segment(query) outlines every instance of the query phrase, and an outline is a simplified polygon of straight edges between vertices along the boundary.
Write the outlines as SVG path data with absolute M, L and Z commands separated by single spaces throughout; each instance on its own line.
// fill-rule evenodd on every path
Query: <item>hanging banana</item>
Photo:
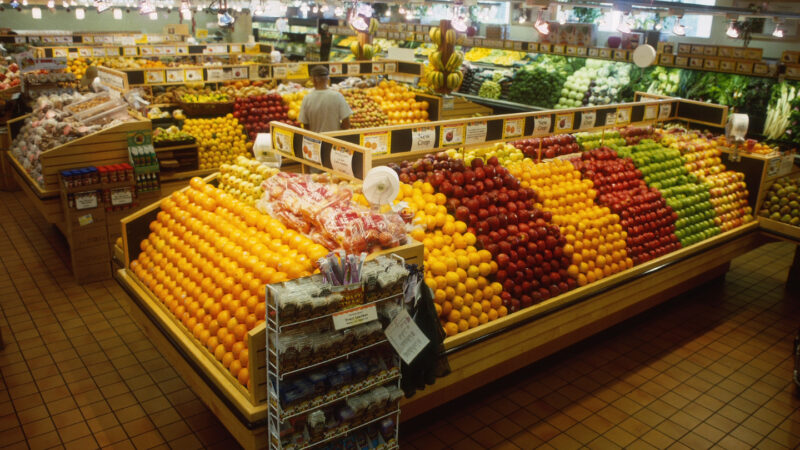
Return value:
M 429 31 L 429 36 L 430 38 L 432 43 L 437 46 L 441 46 L 441 30 L 437 27 L 431 27 Z

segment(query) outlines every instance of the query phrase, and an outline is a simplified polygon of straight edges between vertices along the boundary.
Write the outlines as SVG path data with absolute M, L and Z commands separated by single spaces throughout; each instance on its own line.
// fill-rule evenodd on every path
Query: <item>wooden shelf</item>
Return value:
M 795 226 L 763 217 L 758 217 L 759 227 L 765 232 L 772 236 L 785 240 L 796 243 L 800 246 L 800 227 Z

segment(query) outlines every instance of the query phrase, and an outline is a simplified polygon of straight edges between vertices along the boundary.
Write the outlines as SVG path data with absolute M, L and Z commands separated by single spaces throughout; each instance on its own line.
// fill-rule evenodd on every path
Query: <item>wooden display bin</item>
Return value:
M 151 232 L 149 226 L 160 210 L 160 201 L 144 207 L 121 221 L 121 230 L 123 245 L 121 257 L 124 267 L 118 270 L 115 276 L 131 295 L 133 304 L 125 305 L 166 357 L 179 362 L 174 366 L 197 394 L 215 414 L 244 448 L 260 448 L 266 446 L 267 407 L 266 344 L 267 337 L 265 324 L 261 324 L 248 332 L 248 348 L 259 350 L 251 352 L 249 364 L 251 381 L 249 389 L 242 385 L 228 371 L 159 300 L 136 276 L 130 269 L 130 262 L 137 258 L 140 252 L 139 244 L 148 237 Z M 367 259 L 372 259 L 380 255 L 399 254 L 409 263 L 423 264 L 423 245 L 409 238 L 409 243 L 400 247 L 374 253 Z M 206 182 L 215 184 L 217 174 L 205 177 Z
M 2 127 L 0 130 L 0 190 L 7 191 L 14 191 L 19 189 L 13 175 L 13 168 L 9 160 L 6 156 L 7 154 L 10 156 L 9 152 L 11 144 L 10 133 L 9 135 L 7 127 Z

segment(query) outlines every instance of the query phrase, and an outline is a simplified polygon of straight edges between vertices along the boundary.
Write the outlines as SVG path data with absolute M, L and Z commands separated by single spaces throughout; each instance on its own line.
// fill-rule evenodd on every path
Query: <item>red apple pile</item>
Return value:
M 583 175 L 591 180 L 599 194 L 597 198 L 598 203 L 609 207 L 611 211 L 621 217 L 620 223 L 627 234 L 626 240 L 628 256 L 637 264 L 648 261 L 680 248 L 680 242 L 674 233 L 677 214 L 668 206 L 658 190 L 647 186 L 642 179 L 642 175 L 630 158 L 620 159 L 614 150 L 604 147 L 583 154 L 581 160 L 572 162 Z
M 580 152 L 580 146 L 576 141 L 575 137 L 569 134 L 564 134 L 547 137 L 539 137 L 526 139 L 514 142 L 513 145 L 524 153 L 528 158 L 537 159 L 540 145 L 542 149 L 542 159 L 549 159 L 561 156 Z
M 0 90 L 8 89 L 20 85 L 19 71 L 19 67 L 16 63 L 12 63 L 6 66 L 3 62 L 0 62 Z
M 652 138 L 654 133 L 654 128 L 651 126 L 638 127 L 640 126 L 627 126 L 620 129 L 619 132 L 620 137 L 625 139 L 627 145 L 636 145 L 642 140 Z
M 387 115 L 373 99 L 368 95 L 366 91 L 358 89 L 349 90 L 342 92 L 345 98 L 352 111 L 350 118 L 350 124 L 352 128 L 368 128 L 389 125 L 389 120 Z
M 277 94 L 269 94 L 267 95 L 259 95 L 242 98 L 237 98 L 234 103 L 234 107 L 233 116 L 244 126 L 246 133 L 251 140 L 255 140 L 257 134 L 260 133 L 268 132 L 270 122 L 275 121 L 285 123 L 296 126 L 300 126 L 299 122 L 288 119 L 288 112 L 289 108 L 285 106 L 281 95 Z

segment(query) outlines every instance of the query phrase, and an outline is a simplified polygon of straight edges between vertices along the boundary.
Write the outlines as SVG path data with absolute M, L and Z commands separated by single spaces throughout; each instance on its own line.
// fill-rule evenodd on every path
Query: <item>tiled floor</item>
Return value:
M 790 351 L 793 337 L 800 322 L 800 293 L 783 291 L 793 246 L 776 242 L 736 260 L 726 280 L 683 296 L 586 342 L 474 392 L 453 403 L 401 426 L 402 448 L 577 448 L 654 447 L 791 448 L 800 444 L 800 402 L 792 395 Z M 0 193 L 0 326 L 6 346 L 0 353 L 0 448 L 47 448 L 57 446 L 84 450 L 96 447 L 142 448 L 163 447 L 186 449 L 202 447 L 235 448 L 235 442 L 122 310 L 118 300 L 127 294 L 113 281 L 77 286 L 65 266 L 65 246 L 57 232 L 40 217 L 20 194 Z

